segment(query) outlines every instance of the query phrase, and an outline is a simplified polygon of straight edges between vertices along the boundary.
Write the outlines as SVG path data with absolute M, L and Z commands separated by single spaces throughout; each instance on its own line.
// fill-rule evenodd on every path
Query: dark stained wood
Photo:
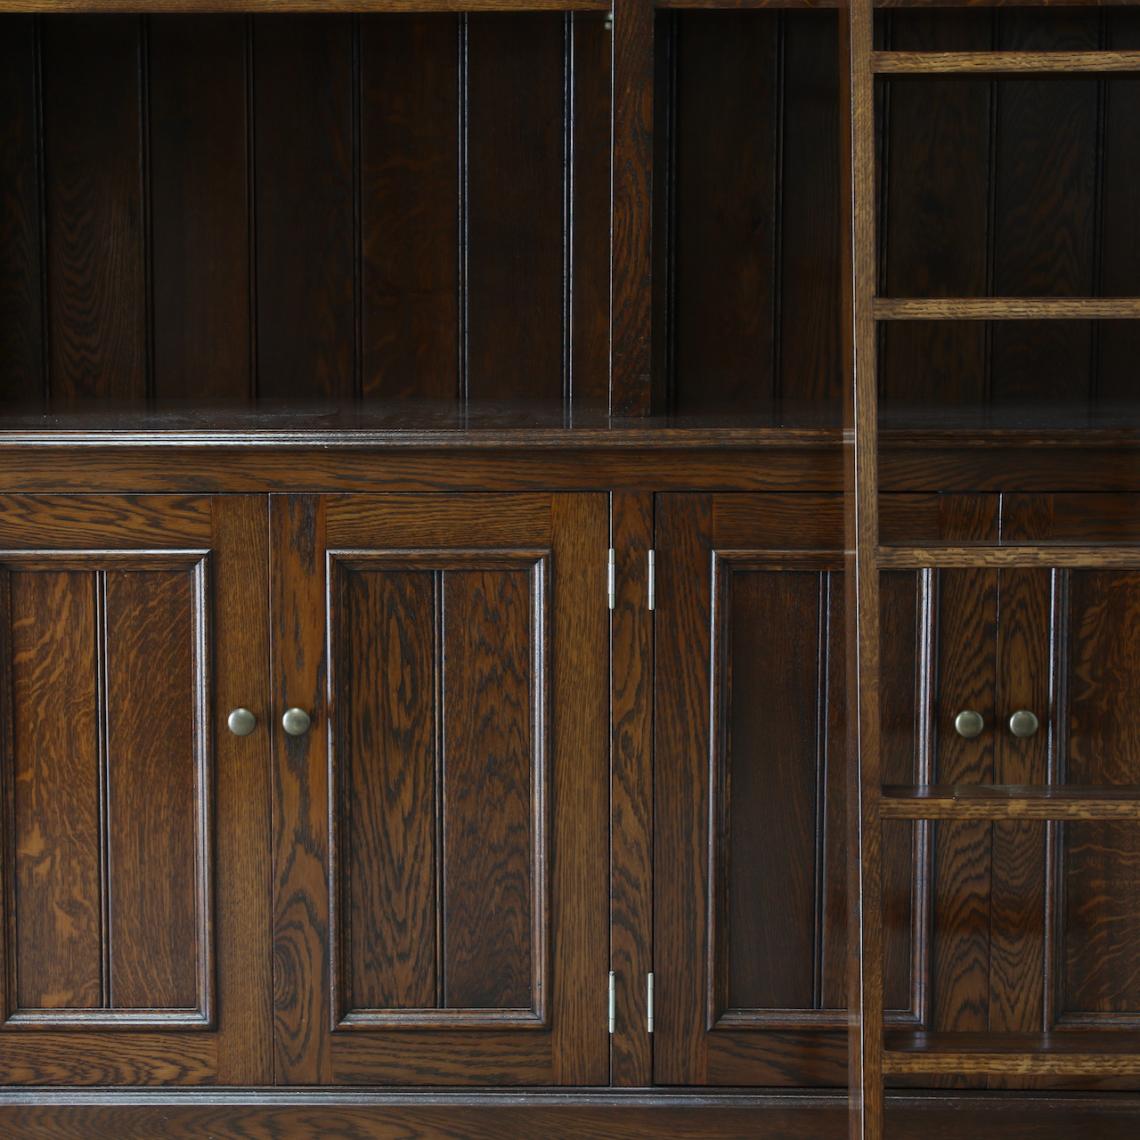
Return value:
M 544 971 L 542 935 L 547 924 L 543 885 L 546 869 L 542 851 L 545 812 L 535 806 L 544 804 L 544 662 L 548 651 L 541 641 L 547 618 L 541 580 L 531 582 L 522 570 L 484 570 L 460 567 L 442 573 L 442 678 L 442 873 L 443 1006 L 459 1008 L 541 1008 L 545 995 L 538 990 Z
M 195 625 L 204 619 L 192 565 L 180 571 L 111 570 L 105 575 L 106 639 L 106 804 L 109 973 L 107 1003 L 111 1008 L 198 1008 L 207 1016 L 205 982 L 214 973 L 206 920 L 209 909 L 208 820 L 203 815 L 208 796 L 204 707 L 207 682 Z
M 1059 858 L 1061 900 L 1056 1015 L 1062 1024 L 1071 1019 L 1100 1028 L 1136 1028 L 1140 992 L 1133 954 L 1140 932 L 1137 901 L 1140 830 L 1133 824 L 1081 823 L 1065 825 Z M 1140 664 L 1137 660 L 1137 631 L 1140 620 L 1140 573 L 1076 570 L 1068 572 L 1068 633 L 1065 665 L 1069 686 L 1067 725 L 1059 726 L 1066 749 L 1064 776 L 1073 783 L 1122 784 L 1137 781 L 1137 727 L 1129 713 L 1140 690 Z
M 774 164 L 778 135 L 778 23 L 774 14 L 720 13 L 686 15 L 676 22 L 677 94 L 675 195 L 677 203 L 675 259 L 675 409 L 683 413 L 704 407 L 735 407 L 742 411 L 770 404 L 775 393 L 775 276 L 772 270 L 778 225 L 778 172 Z
M 340 758 L 339 795 L 344 824 L 340 847 L 340 987 L 338 1016 L 349 1010 L 430 1007 L 440 1005 L 438 976 L 436 790 L 438 755 L 434 707 L 436 688 L 436 584 L 430 571 L 334 566 L 329 590 L 336 600 L 331 646 L 337 686 L 341 693 L 336 749 Z
M 353 121 L 352 24 L 349 16 L 301 17 L 257 19 L 253 26 L 253 93 L 255 182 L 253 208 L 256 251 L 257 395 L 280 398 L 350 396 L 355 392 L 354 266 L 355 262 Z
M 610 406 L 615 415 L 649 415 L 652 395 L 651 366 L 652 362 L 653 268 L 652 231 L 654 139 L 654 13 L 652 0 L 628 0 L 615 15 L 613 38 L 613 181 L 611 254 L 613 268 L 610 325 L 611 351 Z
M 461 17 L 390 15 L 360 21 L 361 113 L 361 228 L 363 348 L 363 394 L 368 397 L 435 397 L 454 400 L 459 396 L 459 210 L 458 115 Z
M 1013 819 L 1119 819 L 1140 818 L 1140 785 L 1127 785 L 1115 787 L 1095 786 L 1090 787 L 1026 785 L 937 785 L 884 787 L 883 818 L 907 819 L 966 818 L 994 820 Z
M 610 1047 L 611 1085 L 645 1087 L 652 1082 L 652 1040 L 646 1031 L 647 1001 L 645 977 L 653 968 L 653 711 L 654 613 L 648 609 L 648 551 L 654 547 L 654 501 L 650 494 L 633 492 L 611 496 L 611 544 L 615 551 L 615 602 L 610 634 L 611 708 L 611 759 L 610 804 L 611 817 L 610 964 L 615 974 L 615 1024 Z
M 158 397 L 203 398 L 249 394 L 251 387 L 251 357 L 249 173 L 247 166 L 248 109 L 246 105 L 247 22 L 237 17 L 219 16 L 193 20 L 159 17 L 148 22 L 149 173 L 151 221 L 150 257 L 153 265 L 154 392 Z
M 12 768 L 5 776 L 13 802 L 11 844 L 16 859 L 10 871 L 9 933 L 12 959 L 7 984 L 18 1008 L 99 1008 L 104 1002 L 100 813 L 100 769 L 97 682 L 94 653 L 97 624 L 96 576 L 93 572 L 36 570 L 4 574 L 8 596 L 8 683 L 11 687 L 9 741 Z
M 611 164 L 610 141 L 612 104 L 611 91 L 612 32 L 606 28 L 604 15 L 578 12 L 571 15 L 573 86 L 573 123 L 572 282 L 572 308 L 569 400 L 572 407 L 608 409 L 610 401 L 609 355 L 611 275 L 610 240 L 611 208 Z
M 139 86 L 140 21 L 125 17 L 49 20 L 42 25 L 44 164 L 48 175 L 45 193 L 48 307 L 51 390 L 54 397 L 93 396 L 136 399 L 148 395 L 147 292 L 144 247 L 145 226 Z
M 280 0 L 4 0 L 0 11 L 51 12 L 153 12 L 156 8 L 181 13 L 226 12 L 305 12 L 309 13 L 350 12 L 399 12 L 514 11 L 605 8 L 610 0 L 281 0 Z
M 463 102 L 467 165 L 466 232 L 463 236 L 466 348 L 465 395 L 474 400 L 523 399 L 562 403 L 567 381 L 562 338 L 564 311 L 563 165 L 565 20 L 554 14 L 524 14 L 508 20 L 492 15 L 471 15 L 466 21 L 467 84 Z
M 38 100 L 35 60 L 36 29 L 32 17 L 10 16 L 4 22 L 4 37 L 0 47 L 0 173 L 0 361 L 0 393 L 5 399 L 20 398 L 21 393 L 46 390 L 43 354 L 43 279 L 41 223 Z

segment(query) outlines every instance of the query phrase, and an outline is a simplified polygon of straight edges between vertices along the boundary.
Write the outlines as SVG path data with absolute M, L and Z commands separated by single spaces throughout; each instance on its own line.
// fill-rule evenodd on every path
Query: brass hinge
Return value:
M 608 607 L 611 611 L 615 608 L 616 602 L 616 556 L 614 548 L 610 547 L 608 552 L 607 589 Z

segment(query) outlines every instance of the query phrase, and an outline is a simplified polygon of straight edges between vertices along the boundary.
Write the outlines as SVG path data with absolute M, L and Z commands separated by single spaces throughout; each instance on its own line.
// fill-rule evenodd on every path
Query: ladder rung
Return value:
M 917 52 L 879 51 L 871 54 L 872 71 L 877 74 L 928 75 L 956 74 L 999 75 L 1140 73 L 1140 51 L 1047 52 Z
M 1140 547 L 1105 547 L 1014 545 L 1005 547 L 981 546 L 880 547 L 876 559 L 879 569 L 974 568 L 1004 568 L 1019 567 L 1113 569 L 1140 569 Z
M 880 804 L 880 815 L 885 819 L 930 820 L 941 819 L 964 820 L 1140 820 L 1140 786 L 1032 786 L 1010 785 L 922 785 L 910 787 L 884 787 Z
M 873 315 L 878 320 L 1071 320 L 1140 319 L 1140 298 L 1002 298 L 874 298 Z
M 962 1075 L 991 1074 L 1025 1076 L 1140 1076 L 1140 1043 L 1135 1034 L 1051 1034 L 889 1033 L 883 1055 L 884 1072 L 892 1075 L 952 1073 Z

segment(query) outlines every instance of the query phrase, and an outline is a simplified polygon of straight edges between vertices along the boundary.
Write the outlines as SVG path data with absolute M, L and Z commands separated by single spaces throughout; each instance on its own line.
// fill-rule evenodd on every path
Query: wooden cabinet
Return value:
M 225 710 L 242 705 L 267 718 L 266 503 L 259 497 L 145 497 L 9 496 L 0 523 L 1 664 L 4 705 L 2 1002 L 0 1063 L 6 1083 L 117 1084 L 262 1083 L 273 1077 L 267 1039 L 270 962 L 265 952 L 269 749 L 265 732 L 239 739 L 225 730 Z
M 606 1001 L 608 842 L 605 551 L 608 515 L 603 495 L 273 496 L 272 504 L 274 689 L 278 706 L 311 709 L 312 729 L 299 737 L 276 732 L 274 934 L 277 1076 L 286 1083 L 599 1085 L 608 1079 Z

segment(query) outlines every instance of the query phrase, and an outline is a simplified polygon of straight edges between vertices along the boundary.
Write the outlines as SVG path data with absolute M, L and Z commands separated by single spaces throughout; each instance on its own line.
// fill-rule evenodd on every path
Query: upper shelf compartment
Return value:
M 373 400 L 508 401 L 606 407 L 608 377 L 610 32 L 601 11 L 344 15 L 0 15 L 0 403 L 28 400 Z

